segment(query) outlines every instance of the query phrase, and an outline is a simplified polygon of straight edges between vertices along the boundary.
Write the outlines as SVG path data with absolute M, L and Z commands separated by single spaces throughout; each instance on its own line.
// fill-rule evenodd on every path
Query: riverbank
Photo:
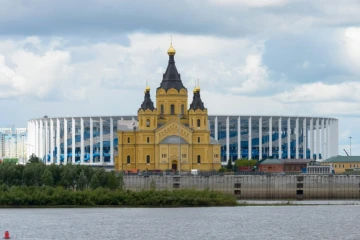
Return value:
M 0 207 L 4 208 L 13 207 L 102 207 L 100 206 L 109 207 L 183 207 L 230 206 L 238 206 L 236 199 L 233 195 L 212 191 L 183 190 L 167 191 L 168 190 L 154 191 L 149 190 L 134 192 L 136 191 L 111 190 L 102 188 L 98 188 L 94 190 L 73 191 L 59 187 L 12 187 L 0 193 Z

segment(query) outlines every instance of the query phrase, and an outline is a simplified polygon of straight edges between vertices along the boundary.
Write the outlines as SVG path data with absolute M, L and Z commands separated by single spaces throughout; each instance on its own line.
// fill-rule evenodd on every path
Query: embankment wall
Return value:
M 155 189 L 160 190 L 194 189 L 201 190 L 208 189 L 233 194 L 239 199 L 256 200 L 302 199 L 306 200 L 319 199 L 360 199 L 360 176 L 354 175 L 287 175 L 283 176 L 259 175 L 227 175 L 223 176 L 131 176 L 124 176 L 124 188 L 135 191 Z

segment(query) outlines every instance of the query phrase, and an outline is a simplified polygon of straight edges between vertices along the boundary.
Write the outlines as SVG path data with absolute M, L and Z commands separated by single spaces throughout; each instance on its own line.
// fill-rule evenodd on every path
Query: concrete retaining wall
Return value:
M 352 175 L 296 175 L 276 176 L 254 175 L 241 175 L 232 176 L 226 175 L 224 176 L 165 176 L 124 176 L 124 182 L 125 188 L 135 191 L 155 189 L 160 190 L 192 189 L 201 190 L 207 189 L 211 190 L 220 191 L 236 195 L 238 199 L 267 200 L 271 200 L 284 199 L 288 200 L 297 199 L 304 199 L 308 200 L 315 199 L 360 199 L 360 176 Z

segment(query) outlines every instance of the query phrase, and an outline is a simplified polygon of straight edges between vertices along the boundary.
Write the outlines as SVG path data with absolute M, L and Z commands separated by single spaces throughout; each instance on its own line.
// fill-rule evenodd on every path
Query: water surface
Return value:
M 0 209 L 0 231 L 2 235 L 6 229 L 10 232 L 12 239 L 34 239 L 38 240 L 47 239 L 82 239 L 86 240 L 93 239 L 132 239 L 136 240 L 151 239 L 245 239 L 274 239 L 279 240 L 302 239 L 310 240 L 331 239 L 360 239 L 359 219 L 360 215 L 360 206 L 354 205 L 336 205 L 332 206 L 260 206 L 238 207 L 190 208 L 89 208 L 67 209 Z

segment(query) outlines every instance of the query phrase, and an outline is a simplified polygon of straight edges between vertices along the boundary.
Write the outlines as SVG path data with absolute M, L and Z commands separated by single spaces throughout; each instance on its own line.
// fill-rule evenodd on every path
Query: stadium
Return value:
M 219 116 L 209 115 L 209 125 L 211 136 L 221 143 L 221 161 L 225 164 L 228 159 L 236 160 L 240 158 L 253 159 L 261 159 L 271 156 L 284 159 L 300 158 L 325 159 L 338 155 L 338 120 L 333 118 L 286 116 L 245 116 L 239 115 Z M 113 165 L 117 150 L 118 140 L 117 129 L 124 125 L 132 125 L 137 126 L 137 116 L 111 116 L 50 118 L 46 117 L 38 119 L 32 119 L 28 121 L 28 156 L 34 154 L 45 159 L 47 164 L 54 163 L 60 164 L 68 162 L 95 165 Z
M 145 88 L 143 104 L 139 99 L 139 106 L 138 115 L 130 116 L 111 116 L 51 117 L 46 116 L 42 118 L 29 120 L 27 124 L 28 132 L 28 141 L 27 156 L 34 154 L 48 164 L 54 163 L 58 164 L 65 163 L 113 166 L 118 155 L 122 165 L 136 168 L 140 165 L 147 169 L 152 163 L 155 170 L 158 165 L 154 162 L 165 163 L 164 168 L 168 166 L 177 169 L 177 165 L 184 160 L 189 167 L 207 164 L 209 170 L 211 164 L 226 164 L 227 160 L 246 159 L 263 159 L 269 157 L 284 159 L 325 159 L 338 155 L 338 120 L 334 118 L 295 116 L 285 116 L 209 115 L 200 96 L 200 86 L 194 87 L 192 103 L 188 109 L 189 92 L 183 84 L 179 73 L 175 65 L 175 50 L 172 45 L 168 48 L 169 61 L 160 86 L 156 90 L 156 103 L 151 100 L 149 85 Z M 183 148 L 186 152 L 179 155 Z M 168 152 L 160 154 L 160 150 Z

